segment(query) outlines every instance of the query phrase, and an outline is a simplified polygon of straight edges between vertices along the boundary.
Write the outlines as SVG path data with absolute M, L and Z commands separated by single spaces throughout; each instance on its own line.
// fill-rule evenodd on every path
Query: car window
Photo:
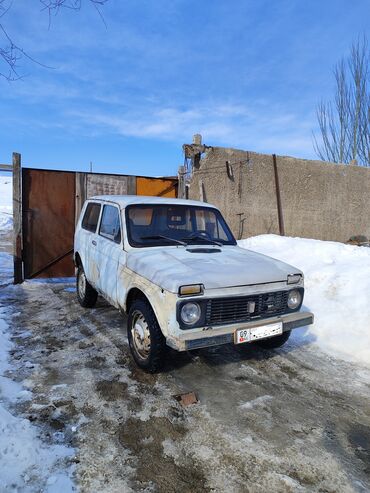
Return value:
M 96 230 L 100 213 L 101 205 L 97 203 L 89 203 L 86 208 L 86 209 L 82 222 L 82 228 L 91 232 L 96 232 Z
M 206 207 L 181 205 L 174 204 L 158 205 L 137 204 L 126 207 L 126 220 L 129 245 L 137 247 L 172 245 L 181 242 L 192 244 L 219 243 L 226 245 L 235 245 L 236 241 L 218 209 Z
M 100 227 L 99 234 L 118 243 L 122 242 L 121 241 L 120 213 L 117 207 L 108 205 L 104 205 Z

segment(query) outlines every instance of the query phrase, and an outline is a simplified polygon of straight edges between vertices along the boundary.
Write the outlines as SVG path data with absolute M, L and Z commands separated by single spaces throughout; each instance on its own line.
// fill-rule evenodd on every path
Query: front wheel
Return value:
M 133 302 L 129 310 L 127 330 L 130 349 L 133 357 L 137 365 L 141 368 L 149 372 L 157 372 L 162 366 L 165 359 L 166 347 L 166 343 L 155 315 L 149 303 L 141 298 Z
M 285 331 L 280 335 L 265 339 L 262 339 L 255 342 L 261 347 L 267 349 L 273 349 L 278 348 L 285 344 L 289 338 L 291 333 L 291 331 Z
M 77 272 L 76 285 L 77 297 L 79 302 L 81 306 L 90 308 L 95 306 L 97 299 L 98 295 L 97 291 L 93 288 L 87 280 L 82 266 L 79 266 Z

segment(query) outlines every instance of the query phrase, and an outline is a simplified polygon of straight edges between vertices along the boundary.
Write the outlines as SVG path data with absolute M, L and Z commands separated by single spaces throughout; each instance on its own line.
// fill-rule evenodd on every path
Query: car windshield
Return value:
M 129 244 L 136 247 L 162 246 L 188 244 L 236 245 L 236 241 L 221 214 L 217 209 L 206 207 L 170 204 L 152 205 L 141 204 L 128 206 L 126 210 L 126 220 Z

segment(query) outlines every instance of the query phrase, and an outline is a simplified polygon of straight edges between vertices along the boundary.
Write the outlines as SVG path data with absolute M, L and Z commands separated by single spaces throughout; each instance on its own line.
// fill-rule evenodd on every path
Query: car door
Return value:
M 103 295 L 112 305 L 117 306 L 117 284 L 118 268 L 120 261 L 125 258 L 125 253 L 123 250 L 123 245 L 121 219 L 120 209 L 117 205 L 110 203 L 103 205 L 99 227 L 99 232 L 96 241 L 96 260 L 99 270 L 99 274 L 98 289 Z
M 99 273 L 96 263 L 95 250 L 98 223 L 100 218 L 102 203 L 90 201 L 86 205 L 78 234 L 78 244 L 76 246 L 82 261 L 83 266 L 86 277 L 91 284 L 95 286 L 98 283 Z

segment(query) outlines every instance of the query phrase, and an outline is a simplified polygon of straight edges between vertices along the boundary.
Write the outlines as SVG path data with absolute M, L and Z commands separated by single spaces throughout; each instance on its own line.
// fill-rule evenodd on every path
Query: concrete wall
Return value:
M 285 229 L 285 235 L 313 238 L 325 240 L 346 241 L 352 236 L 362 234 L 370 237 L 370 169 L 281 156 L 277 156 L 277 164 Z M 209 147 L 203 155 L 198 165 L 196 159 L 189 191 L 189 198 L 198 199 L 204 198 L 207 202 L 215 204 L 221 209 L 236 237 L 242 238 L 265 233 L 279 233 L 276 193 L 272 155 L 217 147 Z M 232 175 L 228 174 L 226 161 L 229 161 Z M 243 228 L 240 221 L 244 218 Z

